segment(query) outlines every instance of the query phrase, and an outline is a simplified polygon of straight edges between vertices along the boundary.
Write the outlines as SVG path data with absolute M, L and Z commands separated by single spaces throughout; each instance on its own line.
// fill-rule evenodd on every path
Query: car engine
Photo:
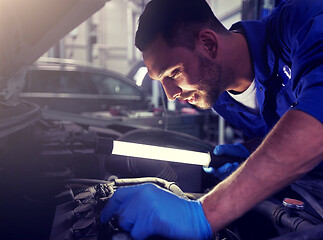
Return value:
M 70 122 L 48 121 L 41 118 L 28 126 L 0 138 L 0 187 L 2 194 L 0 208 L 1 213 L 0 220 L 1 224 L 0 239 L 128 239 L 119 237 L 129 236 L 114 224 L 102 226 L 99 220 L 100 210 L 118 187 L 149 182 L 157 184 L 182 196 L 187 197 L 177 185 L 178 183 L 189 192 L 198 192 L 202 186 L 201 169 L 197 166 L 133 158 L 96 153 L 94 149 L 94 144 L 98 137 L 117 138 L 130 141 L 134 138 L 144 141 L 149 141 L 153 138 L 159 141 L 166 142 L 168 146 L 176 142 L 194 150 L 207 147 L 193 137 L 169 131 L 157 130 L 138 130 L 125 134 L 120 138 L 120 134 L 110 135 L 90 131 L 86 128 Z
M 184 198 L 196 199 L 204 194 L 219 181 L 202 172 L 200 167 L 186 164 L 172 163 L 104 154 L 95 152 L 94 144 L 98 137 L 115 138 L 130 141 L 145 143 L 155 141 L 154 144 L 200 151 L 209 151 L 212 146 L 203 141 L 187 135 L 175 132 L 156 129 L 131 131 L 120 136 L 100 132 L 90 132 L 88 127 L 80 126 L 70 122 L 48 121 L 40 118 L 31 125 L 13 133 L 1 137 L 0 142 L 1 155 L 0 170 L 1 198 L 0 239 L 44 239 L 57 240 L 64 239 L 68 240 L 81 239 L 131 239 L 130 235 L 118 227 L 118 219 L 113 219 L 107 224 L 100 224 L 100 211 L 116 190 L 121 187 L 144 183 L 154 183 Z M 278 197 L 263 202 L 244 216 L 214 235 L 214 239 L 288 239 L 289 234 L 321 234 L 322 230 L 322 221 L 305 211 L 289 211 L 279 202 Z M 156 236 L 150 239 L 163 239 Z

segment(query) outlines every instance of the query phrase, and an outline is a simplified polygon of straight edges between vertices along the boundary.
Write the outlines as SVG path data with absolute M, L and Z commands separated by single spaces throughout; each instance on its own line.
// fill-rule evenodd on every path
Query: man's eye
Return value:
M 180 69 L 176 69 L 172 71 L 170 75 L 171 78 L 173 78 L 177 76 L 180 72 Z

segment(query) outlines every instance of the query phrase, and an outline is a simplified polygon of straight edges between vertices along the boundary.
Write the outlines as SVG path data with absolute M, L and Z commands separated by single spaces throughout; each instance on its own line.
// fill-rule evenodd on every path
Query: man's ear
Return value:
M 211 59 L 215 59 L 217 55 L 218 41 L 217 34 L 213 31 L 209 29 L 202 29 L 198 35 L 197 46 L 201 52 L 207 56 L 213 58 Z

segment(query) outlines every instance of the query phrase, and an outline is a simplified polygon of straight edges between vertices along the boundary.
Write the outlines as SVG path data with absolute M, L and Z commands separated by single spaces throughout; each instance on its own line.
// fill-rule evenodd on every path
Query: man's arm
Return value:
M 202 204 L 205 215 L 210 224 L 213 231 L 219 230 L 245 213 L 258 203 L 265 199 L 311 170 L 323 159 L 323 124 L 315 118 L 308 114 L 298 110 L 290 110 L 284 115 L 258 148 L 245 162 L 240 168 L 229 177 L 219 184 L 209 193 L 201 199 Z

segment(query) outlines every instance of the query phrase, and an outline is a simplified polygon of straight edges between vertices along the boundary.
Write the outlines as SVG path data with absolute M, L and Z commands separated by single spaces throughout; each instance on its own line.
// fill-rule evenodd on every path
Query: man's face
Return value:
M 162 84 L 168 99 L 173 100 L 177 99 L 181 100 L 185 100 L 194 105 L 202 109 L 206 109 L 211 108 L 221 93 L 225 90 L 223 85 L 222 74 L 222 70 L 219 64 L 204 56 L 197 50 L 191 51 L 189 49 L 182 47 L 178 47 L 170 48 L 161 36 L 158 36 L 149 46 L 147 50 L 143 52 L 143 58 L 149 74 L 151 78 L 160 81 Z

